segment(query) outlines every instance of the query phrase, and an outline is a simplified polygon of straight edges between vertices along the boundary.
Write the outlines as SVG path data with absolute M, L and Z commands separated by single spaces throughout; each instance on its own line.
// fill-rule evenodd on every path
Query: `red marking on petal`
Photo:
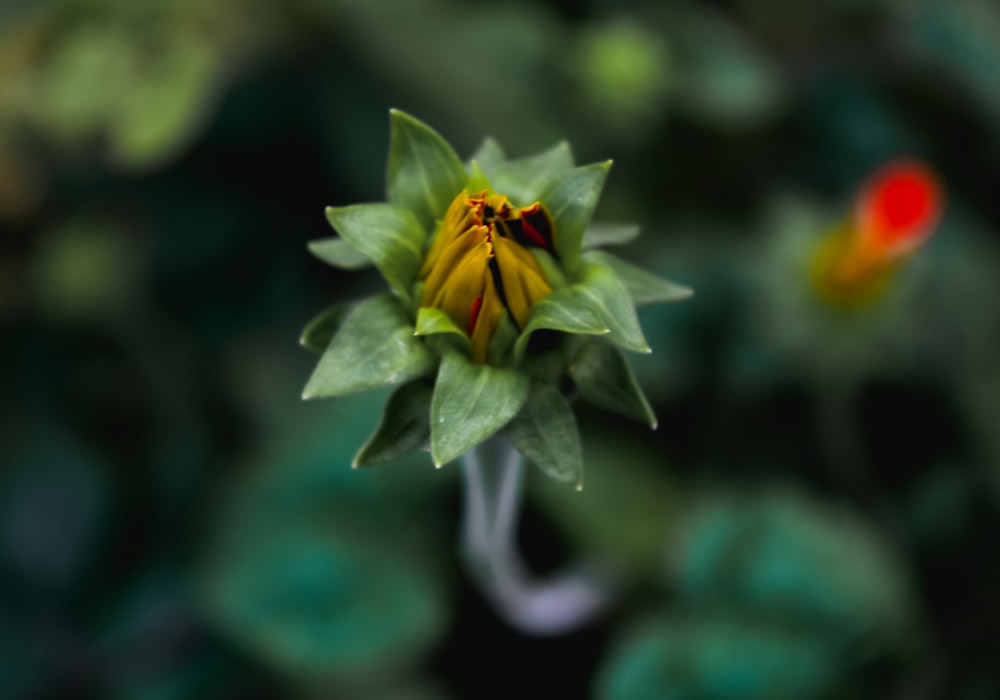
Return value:
M 544 249 L 548 249 L 549 245 L 543 236 L 528 219 L 522 217 L 522 228 L 525 235 L 536 245 Z
M 893 251 L 897 249 L 910 249 L 921 243 L 932 231 L 941 213 L 943 194 L 937 178 L 925 165 L 913 162 L 896 162 L 885 166 L 871 177 L 863 189 L 859 204 L 862 225 L 875 242 Z
M 483 301 L 483 296 L 479 294 L 473 301 L 471 307 L 468 329 L 468 333 L 471 335 L 474 329 L 480 313 Z

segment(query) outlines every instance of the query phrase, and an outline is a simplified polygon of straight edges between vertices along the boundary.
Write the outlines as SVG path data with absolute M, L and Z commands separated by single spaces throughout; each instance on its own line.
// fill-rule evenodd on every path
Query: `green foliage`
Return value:
M 604 335 L 627 350 L 650 352 L 636 318 L 633 298 L 643 303 L 680 299 L 690 292 L 615 258 L 592 252 L 581 260 L 581 248 L 610 166 L 610 161 L 576 168 L 566 141 L 536 155 L 508 161 L 497 141 L 486 139 L 465 169 L 444 139 L 423 123 L 395 109 L 392 113 L 387 184 L 389 202 L 326 209 L 328 221 L 343 237 L 314 241 L 309 247 L 317 257 L 335 266 L 353 269 L 373 262 L 403 303 L 384 295 L 357 304 L 344 319 L 344 311 L 332 310 L 317 317 L 303 333 L 302 344 L 311 349 L 326 349 L 303 394 L 307 398 L 336 395 L 413 380 L 438 370 L 430 404 L 431 459 L 439 466 L 462 455 L 518 417 L 511 425 L 511 437 L 526 456 L 557 481 L 581 483 L 582 457 L 571 409 L 556 387 L 567 370 L 569 335 Z M 441 308 L 414 308 L 423 288 L 416 278 L 432 228 L 462 189 L 477 192 L 487 188 L 525 205 L 541 200 L 553 217 L 556 255 L 543 250 L 532 253 L 553 291 L 534 305 L 522 330 L 504 312 L 487 344 L 488 365 L 472 364 L 470 336 Z M 394 395 L 375 434 L 357 456 L 356 465 L 386 461 L 420 445 L 427 435 L 413 423 L 424 418 L 426 394 L 411 383 Z M 651 413 L 620 356 L 597 362 L 593 354 L 584 356 L 581 378 L 597 401 L 652 423 Z M 588 243 L 623 243 L 636 237 L 636 227 L 597 225 Z M 541 330 L 552 332 L 556 344 L 529 342 Z M 610 378 L 598 379 L 596 372 L 612 371 Z
M 465 184 L 468 176 L 461 162 L 450 146 L 430 127 L 403 112 L 393 109 L 390 113 L 390 147 L 388 160 L 386 189 L 388 203 L 410 210 L 421 226 L 427 228 L 443 215 L 452 200 Z
M 539 196 L 540 200 L 544 202 L 552 215 L 557 233 L 555 241 L 555 246 L 566 269 L 570 274 L 574 274 L 579 266 L 580 252 L 585 231 L 595 209 L 606 178 L 611 166 L 611 160 L 570 170 L 562 173 L 546 185 Z
M 473 364 L 458 352 L 448 352 L 443 357 L 431 404 L 431 454 L 435 465 L 441 466 L 467 452 L 503 427 L 520 411 L 528 396 L 530 381 L 526 375 L 516 370 Z
M 611 254 L 600 251 L 589 251 L 584 256 L 584 260 L 606 266 L 614 272 L 625 286 L 635 306 L 680 301 L 691 297 L 694 293 L 691 289 L 656 276 Z
M 624 245 L 636 239 L 640 233 L 640 225 L 628 223 L 616 223 L 592 221 L 585 230 L 582 243 L 582 247 L 586 249 L 610 245 Z
M 664 618 L 649 622 L 625 637 L 613 651 L 599 677 L 597 697 L 601 700 L 637 700 L 707 698 L 723 700 L 793 700 L 828 697 L 837 676 L 835 660 L 822 642 L 791 630 L 776 629 L 765 624 L 716 617 L 707 619 Z
M 445 334 L 458 340 L 459 344 L 467 353 L 471 353 L 471 344 L 467 333 L 456 325 L 449 315 L 440 309 L 425 307 L 421 307 L 418 312 L 415 327 L 415 335 L 422 336 Z
M 303 399 L 309 399 L 340 395 L 401 383 L 432 372 L 438 362 L 432 353 L 415 337 L 406 312 L 392 295 L 382 294 L 359 303 L 354 307 L 320 359 L 303 392 Z
M 299 342 L 301 346 L 315 353 L 324 353 L 344 321 L 351 309 L 351 304 L 338 304 L 324 310 L 310 321 L 302 332 Z
M 361 448 L 354 459 L 353 466 L 358 467 L 371 466 L 392 460 L 409 452 L 427 445 L 430 435 L 430 410 L 432 394 L 431 388 L 420 379 L 399 387 L 387 401 L 380 423 L 375 432 Z
M 584 262 L 580 282 L 571 288 L 601 317 L 609 330 L 608 339 L 626 349 L 641 353 L 651 352 L 640 327 L 634 306 L 625 287 L 614 272 L 607 267 L 596 263 Z
M 516 205 L 525 206 L 542 199 L 544 188 L 554 179 L 572 170 L 574 165 L 573 157 L 569 144 L 564 141 L 539 154 L 514 160 L 502 160 L 502 154 L 493 141 L 483 145 L 485 162 L 479 164 L 496 192 L 506 194 Z
M 388 204 L 381 203 L 357 205 L 339 208 L 327 207 L 326 214 L 328 221 L 345 239 L 364 256 L 372 261 L 395 291 L 405 300 L 410 300 L 410 291 L 421 262 L 423 243 L 425 235 L 413 214 L 406 209 Z
M 351 270 L 368 268 L 373 264 L 371 259 L 349 242 L 341 238 L 332 237 L 313 241 L 308 244 L 309 251 L 318 259 L 334 267 Z
M 557 481 L 574 484 L 579 490 L 583 484 L 583 459 L 579 433 L 572 410 L 564 397 L 556 388 L 544 383 L 534 382 L 531 387 L 528 397 L 523 407 L 510 423 L 506 431 L 511 441 L 520 453 L 544 473 Z
M 648 424 L 655 430 L 658 424 L 653 410 L 636 381 L 626 359 L 618 349 L 604 342 L 594 341 L 583 344 L 570 366 L 569 373 L 584 398 L 595 405 Z

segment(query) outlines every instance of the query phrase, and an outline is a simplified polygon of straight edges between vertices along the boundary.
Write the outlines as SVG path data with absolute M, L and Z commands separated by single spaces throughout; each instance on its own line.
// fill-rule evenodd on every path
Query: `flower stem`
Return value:
M 616 591 L 615 579 L 608 570 L 594 566 L 580 567 L 562 573 L 548 580 L 535 580 L 521 559 L 516 542 L 517 520 L 521 502 L 524 471 L 523 459 L 506 438 L 498 435 L 464 455 L 465 503 L 461 548 L 470 572 L 484 594 L 510 624 L 523 632 L 540 635 L 555 635 L 571 631 L 587 623 L 608 607 Z

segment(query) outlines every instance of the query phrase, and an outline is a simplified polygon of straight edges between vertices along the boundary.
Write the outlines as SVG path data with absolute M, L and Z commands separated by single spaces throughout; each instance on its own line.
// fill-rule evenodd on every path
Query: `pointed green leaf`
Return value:
M 457 351 L 444 354 L 431 403 L 431 447 L 434 464 L 440 466 L 464 454 L 503 427 L 519 412 L 527 397 L 531 380 L 518 370 L 498 368 L 483 364 L 474 364 Z
M 546 186 L 539 196 L 539 200 L 549 209 L 555 224 L 555 247 L 566 269 L 572 273 L 578 269 L 583 235 L 596 206 L 611 164 L 611 160 L 574 169 L 562 174 Z
M 487 169 L 493 169 L 506 161 L 506 157 L 502 148 L 498 142 L 492 137 L 487 137 L 473 155 L 470 160 L 479 163 L 479 165 Z
M 305 328 L 300 337 L 300 346 L 317 353 L 323 353 L 327 348 L 346 317 L 351 308 L 351 304 L 338 304 L 326 309 L 312 319 Z
M 320 359 L 304 390 L 303 398 L 308 399 L 339 395 L 401 383 L 431 373 L 437 365 L 437 359 L 413 333 L 413 328 L 400 300 L 387 293 L 363 300 L 354 307 Z
M 585 231 L 582 245 L 583 249 L 599 247 L 607 245 L 624 245 L 636 239 L 640 232 L 639 224 L 629 223 L 591 222 Z
M 414 216 L 407 210 L 390 204 L 376 203 L 356 205 L 338 208 L 328 207 L 325 212 L 329 222 L 341 235 L 344 239 L 372 261 L 392 288 L 405 299 L 409 300 L 411 288 L 422 260 L 424 233 Z
M 331 237 L 308 242 L 308 249 L 318 259 L 334 267 L 352 270 L 365 268 L 372 265 L 372 261 L 346 240 L 336 237 Z
M 415 330 L 415 335 L 422 336 L 440 334 L 447 334 L 457 337 L 461 346 L 471 352 L 471 342 L 466 332 L 457 326 L 451 318 L 442 310 L 437 308 L 421 307 L 418 312 Z
M 492 186 L 490 182 L 477 161 L 473 160 L 469 166 L 470 173 L 466 188 L 469 193 L 478 193 L 484 190 L 493 190 Z
M 582 489 L 583 459 L 579 431 L 571 408 L 561 393 L 550 384 L 537 382 L 532 385 L 528 398 L 520 412 L 512 419 L 507 429 L 507 433 L 511 441 L 521 454 L 550 477 L 558 481 L 571 483 Z
M 569 373 L 585 399 L 595 405 L 648 424 L 655 430 L 657 426 L 655 414 L 635 379 L 626 359 L 618 349 L 604 342 L 594 341 L 585 343 L 569 368 Z
M 496 192 L 506 195 L 517 205 L 527 205 L 539 199 L 547 184 L 559 176 L 571 171 L 574 165 L 572 154 L 568 143 L 562 141 L 544 152 L 523 158 L 497 163 L 480 163 Z
M 425 382 L 418 380 L 399 387 L 388 400 L 385 406 L 380 424 L 372 435 L 354 457 L 353 467 L 371 466 L 389 461 L 426 445 L 430 436 L 430 410 L 432 390 Z
M 451 202 L 465 186 L 468 176 L 461 162 L 449 144 L 430 127 L 411 116 L 397 110 L 390 110 L 390 147 L 387 172 L 387 198 L 390 203 L 411 210 L 424 230 L 430 230 L 436 220 L 442 217 Z
M 608 267 L 592 262 L 584 262 L 581 280 L 578 284 L 572 286 L 595 314 L 599 316 L 609 329 L 608 339 L 626 349 L 636 352 L 647 353 L 651 351 L 640 327 L 634 306 L 628 291 L 613 271 Z
M 577 334 L 596 335 L 604 335 L 609 333 L 610 329 L 601 316 L 594 312 L 592 303 L 582 290 L 575 285 L 555 291 L 532 307 L 528 320 L 523 331 L 516 341 L 514 351 L 515 362 L 520 363 L 524 357 L 531 335 L 537 330 L 545 329 Z
M 590 251 L 583 256 L 585 260 L 607 266 L 615 273 L 625 286 L 634 304 L 639 305 L 680 301 L 691 297 L 694 291 L 689 288 L 659 277 L 641 268 L 603 251 Z

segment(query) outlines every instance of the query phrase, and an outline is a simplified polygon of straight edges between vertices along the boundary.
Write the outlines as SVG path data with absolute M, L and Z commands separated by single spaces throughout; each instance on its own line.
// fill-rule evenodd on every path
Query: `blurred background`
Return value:
M 985 700 L 1000 697 L 1000 429 L 1000 7 L 992 0 L 562 0 L 548 4 L 521 0 L 2 0 L 0 24 L 0 698 L 325 698 L 413 700 L 502 697 L 527 689 L 567 698 L 712 700 L 842 698 Z M 491 134 L 516 158 L 568 138 L 579 161 L 616 160 L 597 218 L 641 223 L 644 235 L 619 254 L 697 290 L 690 302 L 640 310 L 654 352 L 631 363 L 661 418 L 657 431 L 580 406 L 587 484 L 580 494 L 530 473 L 520 541 L 530 564 L 544 574 L 580 557 L 600 557 L 622 575 L 624 594 L 608 616 L 568 637 L 534 640 L 504 625 L 458 565 L 459 466 L 436 471 L 423 454 L 369 470 L 351 471 L 350 458 L 377 421 L 386 392 L 303 405 L 298 396 L 315 360 L 297 346 L 298 331 L 320 309 L 382 288 L 375 272 L 337 272 L 307 255 L 306 242 L 329 235 L 323 207 L 382 199 L 389 107 L 402 108 L 437 128 L 464 157 Z M 832 309 L 813 292 L 807 274 L 820 240 L 847 219 L 869 173 L 899 156 L 923 160 L 939 175 L 947 194 L 946 213 L 935 235 L 894 275 L 885 294 L 856 310 Z

